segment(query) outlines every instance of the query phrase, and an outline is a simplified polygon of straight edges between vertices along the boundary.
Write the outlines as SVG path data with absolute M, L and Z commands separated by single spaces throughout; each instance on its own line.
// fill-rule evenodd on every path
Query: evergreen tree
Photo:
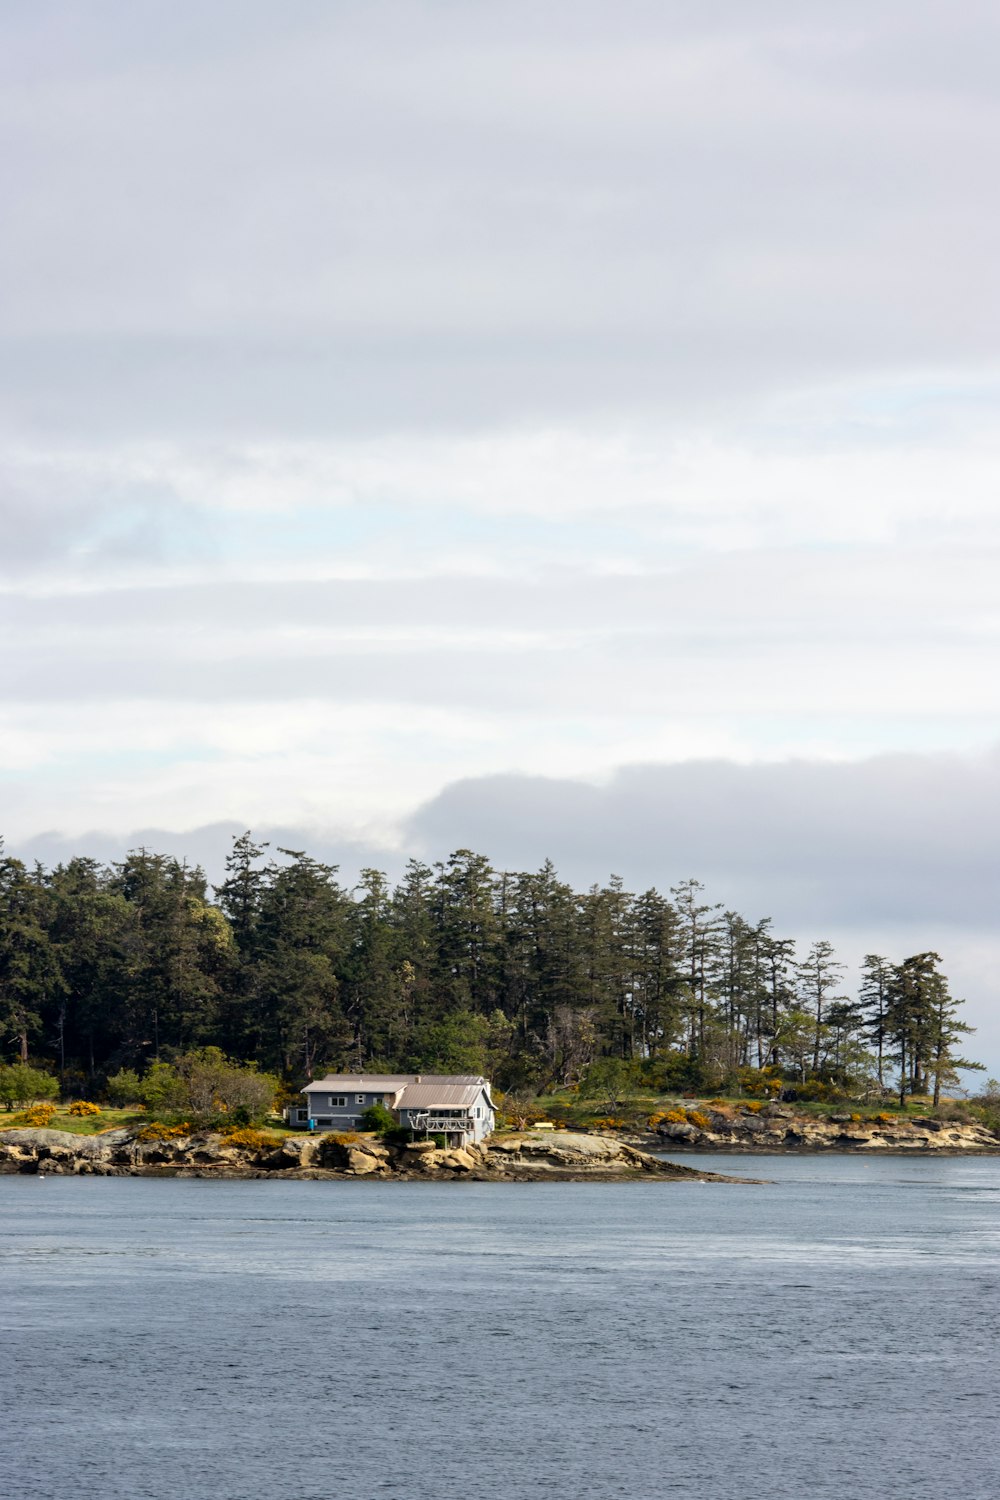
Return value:
M 819 1073 L 823 1036 L 823 1028 L 826 1008 L 832 998 L 831 993 L 845 965 L 835 960 L 833 945 L 824 939 L 813 943 L 807 955 L 797 966 L 802 1000 L 814 1015 L 814 1042 L 812 1064 L 813 1071 Z
M 937 967 L 941 961 L 937 953 L 928 951 L 911 956 L 892 969 L 886 999 L 886 1035 L 896 1049 L 896 1059 L 899 1069 L 899 1098 L 902 1106 L 908 1094 L 923 1094 L 926 1086 L 924 1071 L 927 1056 L 933 1045 L 933 1014 L 939 976 Z
M 260 908 L 256 1026 L 264 1065 L 312 1077 L 316 1062 L 345 1062 L 353 1031 L 339 1004 L 339 974 L 347 955 L 349 900 L 336 881 L 336 868 L 314 860 L 302 851 L 278 849 L 290 863 L 270 866 Z
M 0 1042 L 13 1041 L 20 1064 L 27 1065 L 31 1043 L 41 1036 L 43 1024 L 42 1016 L 48 1002 L 65 991 L 65 983 L 57 951 L 49 936 L 50 914 L 46 892 L 40 870 L 30 875 L 22 861 L 5 856 L 0 843 Z
M 671 889 L 684 942 L 684 968 L 687 994 L 688 1036 L 688 1055 L 693 1058 L 702 1056 L 705 1049 L 705 1023 L 715 998 L 714 980 L 718 969 L 720 922 L 713 914 L 721 909 L 721 903 L 708 904 L 699 900 L 705 886 L 697 880 L 689 879 Z
M 125 995 L 125 936 L 130 920 L 130 906 L 123 893 L 111 887 L 109 874 L 92 859 L 79 857 L 55 868 L 47 882 L 50 900 L 50 932 L 65 983 L 58 994 L 53 1029 L 56 1037 L 60 1072 L 66 1072 L 67 1058 L 75 1059 L 93 1084 L 99 1063 L 116 1053 L 122 1044 Z
M 865 956 L 862 967 L 862 980 L 859 997 L 859 1006 L 864 1019 L 864 1024 L 867 1037 L 876 1047 L 877 1075 L 879 1085 L 884 1086 L 884 1064 L 887 1035 L 888 1001 L 892 976 L 892 966 L 889 960 L 881 955 L 871 954 Z

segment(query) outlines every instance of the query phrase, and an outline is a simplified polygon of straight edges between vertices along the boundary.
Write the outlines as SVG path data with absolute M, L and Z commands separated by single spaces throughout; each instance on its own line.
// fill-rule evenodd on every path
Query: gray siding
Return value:
M 393 1097 L 383 1090 L 366 1092 L 358 1091 L 337 1094 L 315 1093 L 309 1095 L 307 1108 L 310 1117 L 315 1120 L 317 1129 L 334 1130 L 358 1129 L 361 1115 L 374 1103 L 385 1103 Z

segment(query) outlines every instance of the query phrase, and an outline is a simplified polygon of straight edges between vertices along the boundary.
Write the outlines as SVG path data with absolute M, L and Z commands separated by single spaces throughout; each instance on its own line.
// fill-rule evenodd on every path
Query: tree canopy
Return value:
M 139 1078 L 147 1088 L 181 1057 L 224 1055 L 296 1084 L 320 1071 L 351 1068 L 487 1073 L 514 1090 L 578 1082 L 595 1063 L 608 1097 L 615 1092 L 618 1063 L 644 1066 L 666 1088 L 721 1088 L 747 1068 L 772 1068 L 790 1079 L 868 1077 L 878 1086 L 890 1065 L 899 1076 L 902 1096 L 945 1086 L 967 1062 L 955 1049 L 966 1032 L 935 953 L 865 957 L 858 996 L 844 994 L 842 965 L 829 942 L 819 938 L 803 953 L 765 917 L 748 917 L 710 901 L 698 880 L 684 880 L 669 891 L 629 892 L 617 876 L 578 892 L 548 862 L 537 872 L 497 871 L 483 855 L 462 848 L 432 867 L 413 860 L 395 886 L 378 869 L 365 869 L 353 889 L 341 882 L 337 869 L 299 850 L 271 850 L 248 832 L 235 840 L 222 883 L 211 891 L 201 870 L 142 848 L 110 867 L 82 857 L 49 871 L 0 854 L 0 1062 L 45 1065 L 79 1087 L 128 1092 Z

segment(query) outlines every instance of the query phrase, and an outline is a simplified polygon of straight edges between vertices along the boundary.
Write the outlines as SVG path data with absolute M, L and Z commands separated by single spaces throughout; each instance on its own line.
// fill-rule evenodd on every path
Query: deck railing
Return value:
M 473 1131 L 473 1119 L 469 1116 L 449 1116 L 420 1113 L 410 1116 L 410 1125 L 414 1130 L 432 1133 L 462 1132 L 469 1133 Z

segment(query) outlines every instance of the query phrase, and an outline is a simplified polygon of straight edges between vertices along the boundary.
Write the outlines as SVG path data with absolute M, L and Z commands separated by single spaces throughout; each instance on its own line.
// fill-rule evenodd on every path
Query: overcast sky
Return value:
M 471 844 L 510 868 L 550 857 L 572 879 L 668 884 L 698 874 L 718 898 L 805 940 L 834 935 L 848 958 L 938 947 L 981 1032 L 970 1046 L 1000 1072 L 998 550 L 1000 10 L 983 2 L 641 0 L 479 3 L 193 0 L 8 1 L 0 13 L 0 566 L 0 752 L 7 847 L 27 855 L 116 854 L 144 835 L 218 868 L 231 828 L 279 829 L 353 868 Z

